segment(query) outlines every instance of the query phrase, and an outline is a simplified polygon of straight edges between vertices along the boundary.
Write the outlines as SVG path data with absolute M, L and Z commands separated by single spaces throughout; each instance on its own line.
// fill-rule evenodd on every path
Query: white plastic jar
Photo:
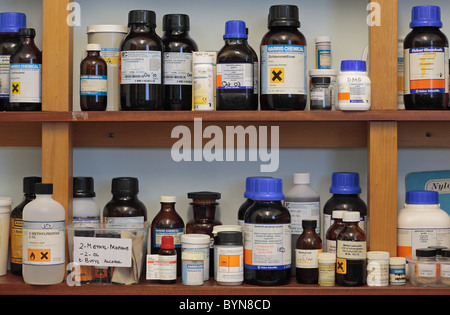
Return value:
M 390 256 L 389 252 L 381 251 L 368 251 L 367 254 L 367 282 L 366 280 L 368 286 L 389 286 L 389 260 Z
M 339 110 L 348 111 L 363 111 L 370 110 L 371 106 L 371 81 L 366 71 L 366 62 L 362 60 L 343 60 L 341 63 L 341 71 L 337 79 L 338 99 L 337 106 Z
M 203 254 L 204 262 L 203 275 L 204 273 L 204 281 L 209 280 L 210 256 L 210 236 L 205 234 L 182 234 L 181 237 L 181 246 L 182 256 L 186 253 L 199 253 Z

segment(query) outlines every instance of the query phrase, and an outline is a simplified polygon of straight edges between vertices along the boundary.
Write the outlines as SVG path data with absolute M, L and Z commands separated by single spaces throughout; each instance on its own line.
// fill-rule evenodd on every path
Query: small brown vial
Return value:
M 318 269 L 318 255 L 322 250 L 322 241 L 318 234 L 315 231 L 317 224 L 317 220 L 302 220 L 303 233 L 299 237 L 296 244 L 296 278 L 298 283 L 307 284 L 317 284 L 319 272 Z
M 107 106 L 107 64 L 104 59 L 100 56 L 101 46 L 97 44 L 88 44 L 87 49 L 87 55 L 80 65 L 80 106 L 83 111 L 105 111 Z

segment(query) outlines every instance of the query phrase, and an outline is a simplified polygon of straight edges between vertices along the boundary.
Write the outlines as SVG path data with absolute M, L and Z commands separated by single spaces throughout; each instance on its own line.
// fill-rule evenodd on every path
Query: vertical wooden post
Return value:
M 385 122 L 368 122 L 368 193 L 369 223 L 368 227 L 369 237 L 369 250 L 389 251 L 392 256 L 396 256 L 397 226 L 397 122 Z M 373 10 L 379 10 L 380 25 L 370 25 L 369 29 L 370 45 L 370 74 L 372 82 L 372 110 L 397 110 L 397 47 L 398 27 L 397 22 L 398 0 L 378 0 L 370 2 Z

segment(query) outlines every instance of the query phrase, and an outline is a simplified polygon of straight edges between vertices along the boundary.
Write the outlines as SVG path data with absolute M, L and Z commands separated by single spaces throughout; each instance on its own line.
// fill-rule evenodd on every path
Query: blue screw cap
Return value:
M 246 30 L 246 25 L 244 21 L 238 20 L 230 20 L 232 21 L 227 21 L 225 27 L 225 34 L 223 37 L 224 39 L 231 38 L 242 38 L 247 39 L 248 37 Z
M 330 193 L 337 194 L 358 194 L 362 191 L 359 184 L 359 174 L 350 172 L 345 173 L 343 172 L 332 173 L 332 184 L 330 189 Z
M 408 191 L 406 192 L 405 203 L 410 204 L 439 204 L 439 196 L 438 192 L 434 191 L 424 191 L 417 190 L 413 191 Z
M 0 33 L 18 33 L 19 29 L 24 28 L 26 28 L 26 16 L 24 13 L 14 12 L 2 12 L 4 13 L 0 13 Z
M 416 6 L 412 8 L 412 16 L 410 24 L 410 28 L 417 27 L 440 27 L 444 26 L 441 20 L 441 16 L 440 7 L 436 6 L 432 6 Z

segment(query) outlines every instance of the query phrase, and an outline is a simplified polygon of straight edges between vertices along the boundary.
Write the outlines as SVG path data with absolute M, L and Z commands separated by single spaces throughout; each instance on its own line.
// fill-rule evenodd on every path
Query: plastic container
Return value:
M 368 286 L 389 286 L 389 256 L 390 256 L 389 252 L 379 251 L 367 251 L 367 280 L 366 282 Z
M 316 54 L 316 68 L 319 69 L 331 69 L 332 64 L 331 43 L 331 38 L 328 36 L 321 36 L 315 38 Z
M 392 285 L 402 285 L 406 284 L 406 259 L 403 257 L 390 257 L 389 275 L 389 283 Z
M 217 52 L 193 52 L 193 111 L 216 111 L 216 65 Z
M 428 248 L 417 248 L 414 256 L 410 255 L 406 256 L 406 258 L 408 265 L 408 272 L 409 276 L 408 278 L 411 284 L 415 286 L 421 286 L 425 287 L 432 286 L 437 286 L 439 283 L 439 275 L 440 263 L 436 259 L 436 250 Z
M 448 77 L 449 69 L 449 61 L 448 42 L 447 37 L 439 30 L 442 26 L 440 8 L 437 6 L 416 6 L 412 8 L 412 14 L 410 26 L 413 30 L 404 38 L 404 105 L 407 110 L 442 110 L 448 108 L 449 96 L 449 81 Z M 423 63 L 424 58 L 426 58 L 426 67 Z
M 94 179 L 91 177 L 73 177 L 73 223 L 95 223 L 100 222 L 100 210 L 94 198 L 96 196 L 94 188 Z
M 106 111 L 120 111 L 120 48 L 122 41 L 128 33 L 128 27 L 125 25 L 92 25 L 87 27 L 88 44 L 97 43 L 101 45 L 101 56 L 107 63 L 108 90 L 107 95 L 107 104 Z
M 205 280 L 203 275 L 205 274 L 204 269 L 206 259 L 205 258 L 205 254 L 200 252 L 182 252 L 182 284 L 189 286 L 196 286 L 203 285 Z
M 336 254 L 334 253 L 323 252 L 318 254 L 318 265 L 319 273 L 318 284 L 321 286 L 335 286 L 335 272 L 336 258 Z
M 306 77 L 307 61 L 307 43 L 305 37 L 298 29 L 300 26 L 298 6 L 293 5 L 275 5 L 270 7 L 268 19 L 268 25 L 269 31 L 264 36 L 261 42 L 261 81 L 260 79 L 261 90 L 260 100 L 261 110 L 304 110 L 307 103 L 307 81 Z
M 341 63 L 341 71 L 337 78 L 338 94 L 338 106 L 339 110 L 348 111 L 363 111 L 370 110 L 371 106 L 371 81 L 366 71 L 366 62 L 362 60 L 343 60 Z
M 210 239 L 209 235 L 203 234 L 183 234 L 181 237 L 182 251 L 182 255 L 183 263 L 184 265 L 184 259 L 189 256 L 186 256 L 187 253 L 191 254 L 193 253 L 197 255 L 200 254 L 203 259 L 202 269 L 203 273 L 203 281 L 208 280 L 210 275 L 210 258 Z M 185 267 L 183 264 L 182 268 L 182 276 L 185 272 Z M 198 265 L 195 269 L 199 269 Z M 198 259 L 191 259 L 194 260 L 200 260 Z M 200 256 L 194 256 L 198 258 Z
M 244 275 L 243 256 L 244 258 L 243 235 L 241 231 L 219 231 L 215 239 L 215 250 L 214 254 L 215 258 L 215 278 L 220 285 L 239 285 L 243 283 Z
M 450 249 L 443 249 L 441 254 L 442 254 L 440 265 L 440 275 L 439 282 L 441 285 L 450 286 Z
M 0 197 L 0 276 L 7 274 L 8 258 L 9 239 L 10 219 L 11 209 L 12 203 L 12 199 L 8 197 Z

